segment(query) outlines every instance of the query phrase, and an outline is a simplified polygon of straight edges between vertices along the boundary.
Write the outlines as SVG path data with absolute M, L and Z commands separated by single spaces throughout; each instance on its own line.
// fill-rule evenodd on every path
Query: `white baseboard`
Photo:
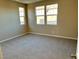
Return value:
M 69 37 L 62 36 L 56 35 L 44 34 L 32 32 L 30 32 L 28 33 L 35 34 L 47 36 L 56 37 L 61 38 L 70 39 L 77 40 L 77 38 Z
M 61 38 L 70 39 L 77 40 L 77 38 L 68 37 L 56 35 L 44 34 L 32 32 L 29 32 L 19 35 L 13 37 L 8 39 L 3 39 L 5 40 L 0 41 L 0 43 L 2 43 L 9 40 L 22 36 L 28 34 L 34 34 L 47 36 L 56 37 Z
M 19 35 L 6 39 L 0 41 L 0 43 L 2 43 L 9 40 L 22 36 L 28 34 L 28 32 L 20 35 Z

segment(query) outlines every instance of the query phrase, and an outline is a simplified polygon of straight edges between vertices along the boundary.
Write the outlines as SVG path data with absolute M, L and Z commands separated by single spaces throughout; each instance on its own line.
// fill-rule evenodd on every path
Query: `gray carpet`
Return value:
M 77 42 L 75 40 L 63 39 L 51 37 L 37 35 L 31 34 L 27 35 L 24 36 L 20 37 L 19 37 L 15 39 L 10 40 L 1 44 L 2 48 L 3 55 L 3 59 L 72 59 L 71 56 L 72 53 L 75 53 L 76 50 L 76 46 Z

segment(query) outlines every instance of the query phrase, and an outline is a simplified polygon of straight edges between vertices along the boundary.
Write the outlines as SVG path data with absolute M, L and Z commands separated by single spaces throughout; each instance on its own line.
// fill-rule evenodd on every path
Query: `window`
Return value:
M 58 12 L 57 14 L 58 6 L 58 4 L 54 4 L 50 5 L 47 5 L 46 8 L 46 14 L 47 20 L 47 24 L 52 25 L 56 25 L 57 23 L 57 16 Z
M 25 12 L 23 7 L 19 7 L 19 12 L 20 20 L 20 24 L 23 25 L 25 24 Z
M 37 24 L 43 24 L 52 25 L 56 25 L 57 24 L 57 20 L 58 8 L 58 4 L 54 4 L 50 5 L 46 5 L 46 9 L 45 6 L 39 6 L 35 8 L 36 10 L 36 18 Z M 46 17 L 46 18 L 45 19 L 45 17 Z
M 44 11 L 45 13 L 44 8 L 44 6 L 40 6 L 35 8 L 36 10 L 36 20 L 37 24 L 45 24 L 44 15 L 45 15 Z

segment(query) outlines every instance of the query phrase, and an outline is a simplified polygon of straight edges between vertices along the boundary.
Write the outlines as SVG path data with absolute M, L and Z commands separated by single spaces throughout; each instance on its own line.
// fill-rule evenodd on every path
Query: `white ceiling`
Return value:
M 41 0 L 12 0 L 15 1 L 26 4 L 34 3 L 39 1 L 43 1 Z

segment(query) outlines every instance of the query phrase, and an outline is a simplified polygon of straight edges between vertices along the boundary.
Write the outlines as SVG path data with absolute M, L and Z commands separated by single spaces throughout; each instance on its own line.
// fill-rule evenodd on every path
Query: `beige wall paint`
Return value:
M 23 6 L 21 7 L 25 7 L 25 5 L 18 3 L 8 0 L 0 0 L 0 41 L 6 39 L 19 35 L 27 32 L 27 22 L 26 24 L 22 26 L 23 25 L 20 25 L 19 15 L 18 11 L 19 13 L 18 8 L 18 7 Z M 26 20 L 27 20 L 27 19 L 26 18 Z
M 40 2 L 32 4 L 29 4 L 28 7 L 28 15 L 29 29 L 31 32 L 40 33 L 44 34 L 48 34 L 62 36 L 68 37 L 77 38 L 77 31 L 78 33 L 77 26 L 77 0 L 48 0 L 46 1 L 47 0 Z M 52 4 L 53 3 L 58 3 L 59 4 L 58 15 L 58 25 L 54 26 L 56 25 L 50 25 L 52 26 L 48 25 L 37 25 L 35 21 L 36 20 L 35 17 L 35 9 L 34 11 L 35 7 L 35 6 L 39 6 L 45 4 Z

